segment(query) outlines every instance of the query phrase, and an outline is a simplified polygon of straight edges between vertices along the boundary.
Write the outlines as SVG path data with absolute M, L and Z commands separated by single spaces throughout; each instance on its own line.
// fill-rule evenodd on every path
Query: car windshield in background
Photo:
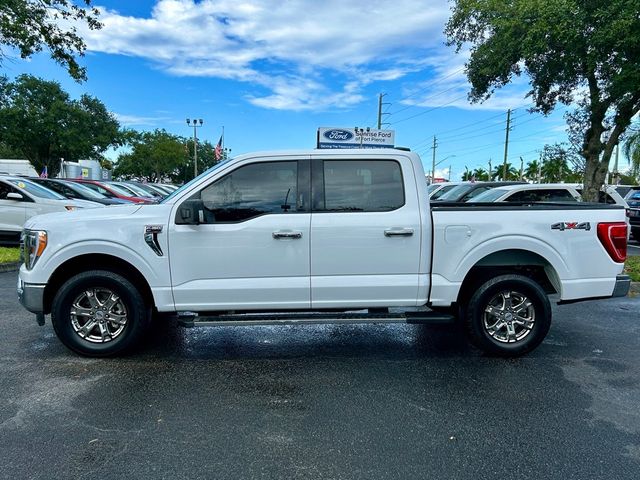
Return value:
M 438 198 L 438 200 L 443 201 L 455 201 L 463 195 L 470 190 L 475 187 L 476 184 L 472 183 L 467 184 L 459 185 L 454 187 L 450 190 Z
M 495 188 L 483 192 L 475 197 L 469 200 L 470 203 L 475 202 L 493 202 L 506 193 L 510 190 Z
M 98 192 L 91 189 L 83 184 L 71 182 L 64 182 L 65 185 L 74 190 L 83 194 L 84 196 L 97 199 L 104 199 L 108 197 Z
M 24 180 L 12 179 L 8 181 L 19 188 L 24 190 L 30 194 L 36 197 L 45 199 L 60 200 L 65 200 L 65 197 L 51 190 L 31 182 Z
M 121 195 L 129 197 L 134 196 L 136 196 L 129 191 L 117 185 L 112 184 L 108 184 L 108 188 Z
M 199 175 L 180 187 L 175 190 L 169 195 L 160 201 L 159 203 L 165 203 L 170 200 L 190 186 L 198 181 L 203 177 L 220 168 L 224 166 L 234 159 L 229 157 L 228 159 L 218 163 L 214 165 L 207 170 L 203 172 Z
M 431 200 L 436 200 L 441 198 L 442 196 L 457 186 L 455 185 L 446 185 L 437 191 L 432 195 L 430 197 Z
M 437 184 L 432 184 L 428 186 L 428 193 L 430 193 L 439 188 L 440 188 L 440 184 L 435 183 Z

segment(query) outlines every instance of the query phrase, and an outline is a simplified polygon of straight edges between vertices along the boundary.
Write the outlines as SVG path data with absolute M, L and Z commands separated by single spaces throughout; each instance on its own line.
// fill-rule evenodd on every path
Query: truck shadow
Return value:
M 457 325 L 417 325 L 395 324 L 270 326 L 224 327 L 205 327 L 183 328 L 171 320 L 161 320 L 154 325 L 140 354 L 153 356 L 227 360 L 261 358 L 268 359 L 326 357 L 361 357 L 402 358 L 464 356 L 469 357 L 481 355 L 467 344 L 462 328 Z

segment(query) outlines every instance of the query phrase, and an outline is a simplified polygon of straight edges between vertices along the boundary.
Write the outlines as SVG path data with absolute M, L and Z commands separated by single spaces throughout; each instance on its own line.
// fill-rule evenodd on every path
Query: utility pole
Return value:
M 523 179 L 523 159 L 520 155 L 521 166 L 520 167 L 520 171 L 519 180 L 522 181 Z
M 433 184 L 435 176 L 436 156 L 437 140 L 435 135 L 434 134 L 433 140 L 433 144 L 432 148 L 433 152 L 432 157 L 432 165 L 431 176 L 431 180 L 430 184 Z
M 378 103 L 377 128 L 379 130 L 381 129 L 383 124 L 382 119 L 383 115 L 389 115 L 389 113 L 385 112 L 382 111 L 383 104 L 384 105 L 391 105 L 391 103 L 389 102 L 383 102 L 383 97 L 387 95 L 386 93 L 381 93 L 379 94 Z
M 508 147 L 509 137 L 511 117 L 511 109 L 508 109 L 507 114 L 506 130 L 505 143 L 504 153 L 503 170 L 503 180 L 506 180 L 507 172 L 507 167 Z
M 538 166 L 538 172 L 537 174 L 538 180 L 537 184 L 541 183 L 541 171 L 542 163 L 543 162 L 539 161 Z
M 492 179 L 492 159 L 490 158 L 488 163 L 489 167 L 488 176 L 489 181 L 493 180 Z

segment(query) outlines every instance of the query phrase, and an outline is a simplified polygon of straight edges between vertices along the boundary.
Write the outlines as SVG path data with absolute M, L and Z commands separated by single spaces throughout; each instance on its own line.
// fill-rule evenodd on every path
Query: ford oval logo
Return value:
M 329 140 L 346 141 L 351 139 L 355 136 L 353 133 L 346 130 L 337 129 L 333 129 L 325 132 L 323 134 L 324 137 Z

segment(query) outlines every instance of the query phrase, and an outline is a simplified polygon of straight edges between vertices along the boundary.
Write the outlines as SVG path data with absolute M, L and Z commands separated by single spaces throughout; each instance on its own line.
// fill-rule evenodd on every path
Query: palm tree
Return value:
M 626 141 L 623 148 L 624 153 L 629 160 L 630 166 L 630 175 L 636 178 L 640 175 L 640 124 L 639 128 L 635 128 L 629 136 Z
M 492 180 L 519 180 L 519 172 L 509 161 L 506 165 L 506 178 L 503 178 L 504 164 L 497 165 L 495 171 L 492 172 Z
M 473 171 L 473 175 L 477 181 L 484 181 L 489 180 L 489 176 L 487 171 L 482 168 L 477 168 Z
M 543 161 L 541 168 L 542 175 L 545 181 L 551 183 L 564 181 L 571 173 L 566 161 L 564 158 L 556 157 L 558 158 L 550 158 Z
M 539 181 L 539 172 L 541 165 L 538 160 L 532 160 L 534 161 L 528 162 L 526 168 L 524 172 L 524 176 L 527 180 L 532 181 Z

